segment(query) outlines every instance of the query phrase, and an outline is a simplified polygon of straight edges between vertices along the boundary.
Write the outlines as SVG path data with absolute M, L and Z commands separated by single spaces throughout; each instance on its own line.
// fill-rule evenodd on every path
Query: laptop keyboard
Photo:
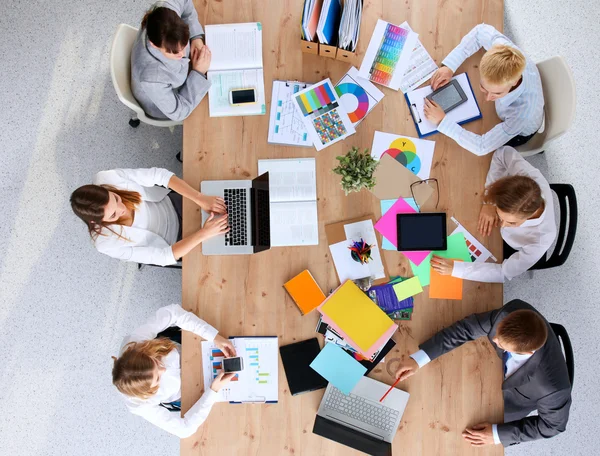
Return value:
M 348 397 L 336 388 L 332 388 L 325 401 L 325 406 L 339 413 L 375 427 L 389 433 L 392 432 L 399 414 L 397 410 L 381 405 L 381 406 L 374 405 L 369 401 L 359 396 L 351 394 Z
M 231 230 L 225 234 L 225 246 L 244 246 L 248 245 L 247 232 L 247 218 L 246 207 L 247 189 L 243 188 L 237 189 L 224 189 L 224 199 L 228 214 L 228 222 Z

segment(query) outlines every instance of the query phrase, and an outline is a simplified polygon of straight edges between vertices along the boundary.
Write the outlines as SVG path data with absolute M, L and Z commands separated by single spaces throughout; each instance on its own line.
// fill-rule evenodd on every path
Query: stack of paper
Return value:
M 396 324 L 368 297 L 351 281 L 346 281 L 332 294 L 326 300 L 318 309 L 322 316 L 323 321 L 336 330 L 348 344 L 367 358 L 371 358 L 376 351 L 386 344 L 398 328 Z
M 360 27 L 362 12 L 362 0 L 345 0 L 339 29 L 339 40 L 338 47 L 347 50 L 354 52 L 356 48 L 359 37 Z
M 323 4 L 317 28 L 317 35 L 321 44 L 332 45 L 336 45 L 338 37 L 336 32 L 338 31 L 341 13 L 341 5 L 340 0 L 323 0 Z
M 305 0 L 302 21 L 302 36 L 305 41 L 314 41 L 315 36 L 322 8 L 322 0 Z

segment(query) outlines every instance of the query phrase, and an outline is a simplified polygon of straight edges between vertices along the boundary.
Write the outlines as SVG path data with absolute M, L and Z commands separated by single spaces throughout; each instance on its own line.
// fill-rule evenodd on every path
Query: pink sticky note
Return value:
M 373 227 L 379 232 L 397 248 L 397 220 L 396 215 L 403 213 L 413 213 L 417 212 L 402 198 L 399 198 L 391 207 L 377 222 Z M 402 252 L 408 259 L 418 266 L 429 255 L 430 251 L 412 251 L 408 252 Z

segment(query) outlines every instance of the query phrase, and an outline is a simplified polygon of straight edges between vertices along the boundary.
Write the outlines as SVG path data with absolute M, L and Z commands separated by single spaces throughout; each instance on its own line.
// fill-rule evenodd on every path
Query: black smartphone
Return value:
M 239 372 L 243 370 L 243 358 L 239 357 L 234 357 L 230 358 L 223 358 L 223 371 L 226 373 L 232 373 Z

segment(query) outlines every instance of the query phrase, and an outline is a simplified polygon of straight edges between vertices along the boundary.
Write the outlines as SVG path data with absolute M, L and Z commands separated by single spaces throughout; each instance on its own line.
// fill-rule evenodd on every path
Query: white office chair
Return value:
M 138 127 L 141 121 L 154 126 L 165 127 L 169 127 L 183 124 L 179 121 L 151 119 L 147 116 L 134 97 L 131 91 L 131 51 L 138 32 L 138 29 L 126 24 L 120 24 L 117 28 L 111 47 L 110 62 L 110 68 L 112 81 L 119 100 L 126 106 L 135 112 L 134 116 L 130 119 L 129 124 L 134 128 Z
M 564 134 L 571 126 L 575 115 L 576 97 L 575 83 L 571 71 L 562 56 L 556 56 L 538 63 L 537 65 L 541 78 L 545 104 L 544 108 L 545 114 L 545 122 L 543 131 L 537 133 L 526 143 L 515 148 L 525 157 L 543 152 L 546 145 Z

